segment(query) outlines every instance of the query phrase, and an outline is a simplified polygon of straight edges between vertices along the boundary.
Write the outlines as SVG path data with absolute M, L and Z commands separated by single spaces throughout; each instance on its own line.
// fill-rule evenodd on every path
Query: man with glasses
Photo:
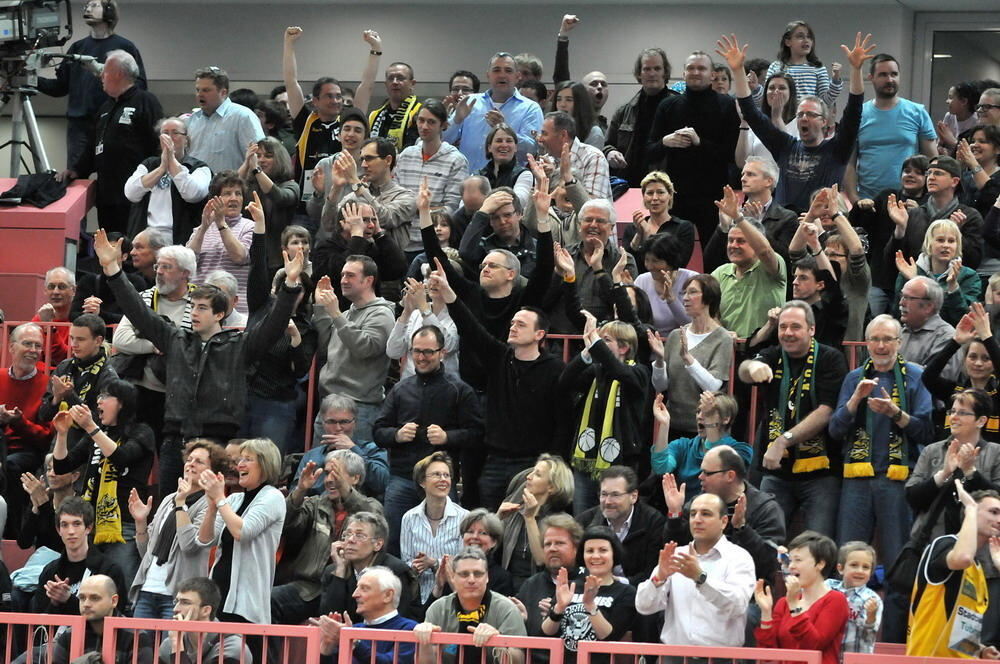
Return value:
M 985 90 L 981 93 L 980 100 L 976 107 L 976 113 L 979 124 L 988 125 L 1000 126 L 1000 88 L 993 87 Z
M 626 554 L 618 573 L 628 577 L 630 583 L 637 585 L 648 576 L 650 570 L 656 565 L 666 519 L 662 513 L 638 499 L 638 478 L 636 472 L 628 466 L 616 465 L 603 470 L 599 476 L 600 488 L 600 504 L 579 514 L 575 518 L 585 529 L 590 526 L 608 526 L 614 531 L 625 550 Z
M 818 189 L 840 183 L 852 154 L 860 126 L 862 105 L 864 100 L 864 84 L 861 69 L 865 61 L 873 57 L 870 53 L 874 46 L 868 46 L 868 38 L 862 40 L 859 33 L 853 49 L 843 49 L 851 67 L 850 93 L 842 119 L 833 137 L 827 136 L 834 123 L 834 115 L 825 101 L 813 95 L 799 97 L 795 123 L 798 130 L 798 138 L 789 135 L 784 128 L 777 128 L 762 112 L 753 99 L 745 70 L 745 47 L 741 47 L 733 38 L 722 36 L 723 54 L 733 73 L 733 91 L 739 102 L 742 114 L 753 131 L 777 162 L 782 177 L 775 179 L 775 198 L 778 204 L 802 213 L 809 209 L 810 195 Z
M 979 267 L 983 254 L 983 242 L 984 220 L 977 208 L 962 204 L 956 194 L 961 182 L 961 167 L 956 159 L 946 156 L 937 156 L 932 159 L 926 173 L 927 198 L 921 205 L 911 208 L 890 198 L 889 215 L 895 225 L 891 241 L 886 245 L 882 258 L 890 265 L 895 265 L 896 251 L 902 251 L 904 258 L 916 260 L 921 254 L 927 230 L 932 222 L 939 219 L 950 219 L 958 224 L 961 234 L 961 265 L 975 269 Z
M 6 490 L 4 492 L 12 518 L 10 535 L 15 535 L 20 514 L 27 508 L 25 493 L 16 490 L 23 473 L 33 473 L 41 466 L 44 455 L 48 450 L 52 432 L 49 424 L 40 420 L 38 412 L 48 385 L 48 377 L 40 369 L 44 348 L 44 336 L 40 327 L 32 323 L 23 323 L 12 330 L 9 343 L 10 366 L 0 371 L 0 436 L 7 447 L 3 466 Z
M 886 313 L 872 319 L 866 330 L 866 345 L 869 357 L 862 366 L 848 373 L 841 387 L 837 408 L 830 420 L 829 429 L 831 436 L 844 442 L 844 479 L 841 492 L 837 539 L 841 545 L 849 541 L 872 541 L 877 523 L 880 540 L 880 556 L 889 566 L 909 539 L 910 513 L 905 503 L 904 486 L 921 448 L 933 440 L 932 398 L 921 379 L 924 370 L 920 365 L 904 360 L 900 354 L 902 325 Z
M 146 285 L 139 290 L 151 289 L 156 283 L 156 262 L 157 252 L 161 249 L 172 244 L 171 239 L 165 231 L 149 227 L 137 233 L 131 240 L 132 247 L 128 257 L 128 263 L 125 268 L 127 272 L 134 272 L 142 277 Z M 197 214 L 201 214 L 200 208 Z
M 458 147 L 467 159 L 470 172 L 478 172 L 488 163 L 485 151 L 486 137 L 492 128 L 502 123 L 511 126 L 517 134 L 519 156 L 535 151 L 534 133 L 542 127 L 542 112 L 539 104 L 523 96 L 516 88 L 520 76 L 513 54 L 498 51 L 490 60 L 487 76 L 491 87 L 485 93 L 468 95 L 457 103 L 448 120 L 448 125 L 443 134 L 443 140 Z
M 466 100 L 469 95 L 479 92 L 481 87 L 479 77 L 475 74 L 466 70 L 459 70 L 452 74 L 449 83 L 449 95 L 445 97 L 443 101 L 450 115 L 454 110 L 457 104 Z
M 917 276 L 905 283 L 902 289 L 899 304 L 901 321 L 903 325 L 899 354 L 907 361 L 924 367 L 931 358 L 949 343 L 955 332 L 954 327 L 942 319 L 939 312 L 943 303 L 943 290 L 937 282 L 927 276 Z M 943 374 L 947 378 L 956 379 L 961 369 L 961 358 L 957 353 L 949 362 Z
M 139 332 L 127 316 L 123 316 L 115 330 L 113 340 L 115 351 L 112 362 L 120 376 L 137 386 L 138 392 L 137 419 L 152 428 L 158 444 L 162 441 L 166 370 L 165 358 L 158 348 Z M 153 312 L 183 329 L 191 330 L 192 301 L 190 295 L 196 286 L 189 281 L 197 269 L 197 258 L 192 250 L 179 244 L 160 248 L 154 255 L 155 285 L 138 293 L 141 299 Z M 137 242 L 141 236 L 158 236 L 156 231 L 148 229 L 137 236 Z
M 385 543 L 389 534 L 387 522 L 379 511 L 362 511 L 347 516 L 339 541 L 333 542 L 330 548 L 330 558 L 333 562 L 325 570 L 322 579 L 322 593 L 319 606 L 320 614 L 343 613 L 353 621 L 369 618 L 367 600 L 358 594 L 362 586 L 361 579 L 367 569 L 377 565 L 388 569 L 396 579 L 399 586 L 395 598 L 399 612 L 407 618 L 419 617 L 423 612 L 419 604 L 420 593 L 416 575 L 410 566 L 396 556 L 386 551 Z
M 68 269 L 62 266 L 53 268 L 46 272 L 45 279 L 46 302 L 38 310 L 31 320 L 35 322 L 53 322 L 62 323 L 69 322 L 72 303 L 76 293 L 76 282 L 75 275 Z M 55 366 L 67 357 L 69 345 L 69 326 L 59 326 L 52 328 L 49 332 L 49 352 L 48 361 L 51 366 Z
M 899 63 L 891 54 L 879 53 L 870 60 L 868 80 L 872 82 L 876 98 L 867 102 L 863 106 L 854 163 L 849 167 L 844 180 L 844 192 L 852 202 L 865 198 L 873 200 L 880 191 L 898 188 L 898 175 L 905 160 L 917 152 L 931 158 L 937 155 L 937 135 L 932 120 L 924 106 L 898 96 L 900 81 Z
M 195 73 L 195 95 L 198 108 L 190 116 L 187 127 L 191 156 L 208 165 L 212 172 L 217 174 L 225 170 L 237 170 L 243 162 L 247 145 L 251 142 L 257 143 L 264 138 L 262 126 L 254 111 L 244 106 L 232 102 L 229 98 L 229 78 L 227 73 L 218 67 L 211 66 L 198 69 Z
M 457 376 L 445 370 L 443 362 L 445 353 L 443 332 L 436 326 L 422 326 L 411 336 L 410 357 L 415 369 L 414 375 L 400 380 L 387 395 L 374 426 L 375 443 L 389 451 L 390 475 L 384 502 L 389 531 L 388 550 L 397 555 L 400 549 L 400 525 L 404 514 L 422 501 L 421 492 L 412 480 L 413 468 L 417 461 L 442 448 L 454 457 L 464 448 L 476 446 L 482 437 L 483 427 L 479 404 L 474 391 Z
M 319 613 L 322 589 L 320 583 L 322 574 L 330 559 L 334 559 L 342 529 L 351 515 L 361 512 L 381 513 L 381 506 L 377 500 L 365 496 L 356 489 L 363 483 L 365 470 L 363 458 L 349 450 L 334 450 L 326 455 L 323 466 L 325 494 L 315 496 L 307 496 L 321 470 L 317 464 L 309 462 L 300 475 L 297 483 L 286 499 L 286 514 L 282 532 L 287 549 L 275 569 L 275 581 L 271 596 L 271 617 L 274 624 L 298 624 Z M 287 543 L 296 544 L 290 550 Z
M 311 462 L 319 467 L 328 453 L 340 449 L 349 450 L 362 457 L 365 462 L 365 477 L 361 487 L 365 495 L 381 498 L 385 491 L 389 480 L 388 457 L 386 451 L 378 447 L 373 441 L 356 439 L 355 432 L 357 406 L 353 399 L 336 393 L 325 396 L 319 407 L 319 415 L 314 428 L 313 447 L 304 454 L 298 466 L 294 479 L 297 483 L 306 465 Z M 324 489 L 325 474 L 321 472 L 317 475 L 315 483 L 309 491 L 309 495 L 319 495 Z
M 181 664 L 194 664 L 198 662 L 216 662 L 220 664 L 239 664 L 252 661 L 250 650 L 239 635 L 233 634 L 224 635 L 215 633 L 184 632 L 172 630 L 159 646 L 159 661 L 164 663 L 177 661 Z M 217 614 L 221 600 L 220 590 L 212 579 L 205 577 L 193 577 L 179 581 L 175 594 L 174 605 L 174 620 L 180 622 L 218 622 Z
M 459 250 L 460 257 L 468 265 L 481 267 L 492 262 L 509 267 L 513 264 L 504 260 L 496 261 L 489 260 L 490 254 L 505 250 L 519 260 L 519 273 L 528 279 L 533 273 L 537 255 L 537 241 L 522 224 L 523 208 L 520 200 L 512 188 L 503 186 L 493 189 L 483 202 L 479 210 L 473 215 L 468 227 L 463 234 Z
M 124 185 L 124 195 L 133 203 L 129 216 L 127 236 L 132 238 L 148 227 L 158 228 L 170 233 L 171 243 L 185 242 L 200 223 L 201 210 L 208 194 L 212 173 L 207 164 L 189 154 L 190 142 L 185 119 L 178 117 L 168 117 L 158 122 L 159 155 L 150 156 L 139 164 Z

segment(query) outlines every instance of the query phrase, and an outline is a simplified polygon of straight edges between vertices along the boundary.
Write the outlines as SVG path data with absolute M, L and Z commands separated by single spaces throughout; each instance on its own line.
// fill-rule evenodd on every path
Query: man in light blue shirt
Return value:
M 231 102 L 228 97 L 229 89 L 229 78 L 225 71 L 217 67 L 208 67 L 197 70 L 195 86 L 196 100 L 200 108 L 194 111 L 188 121 L 188 134 L 190 141 L 190 156 L 205 162 L 214 174 L 226 170 L 237 170 L 243 162 L 248 144 L 252 141 L 262 140 L 264 135 L 260 122 L 253 110 Z
M 861 198 L 874 199 L 881 190 L 898 188 L 901 169 L 904 160 L 918 152 L 930 158 L 936 156 L 937 135 L 930 117 L 924 106 L 898 96 L 899 82 L 899 66 L 894 56 L 880 53 L 871 60 L 869 79 L 874 87 L 875 99 L 864 103 L 856 153 L 856 168 L 857 190 L 852 186 L 844 187 L 852 201 Z
M 468 159 L 470 172 L 475 173 L 486 165 L 488 158 L 485 149 L 485 140 L 491 129 L 501 123 L 509 125 L 516 131 L 518 139 L 518 157 L 522 164 L 526 154 L 534 152 L 536 144 L 532 133 L 541 129 L 543 115 L 540 106 L 517 91 L 516 86 L 520 77 L 513 55 L 501 51 L 491 58 L 488 74 L 490 89 L 483 93 L 461 98 L 449 120 L 449 125 L 443 134 L 443 139 L 458 148 Z

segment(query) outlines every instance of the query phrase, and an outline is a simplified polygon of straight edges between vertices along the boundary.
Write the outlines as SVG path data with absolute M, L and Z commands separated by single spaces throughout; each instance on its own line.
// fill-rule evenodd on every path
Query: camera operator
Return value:
M 141 56 L 135 44 L 114 32 L 120 16 L 117 0 L 87 0 L 84 6 L 83 18 L 90 31 L 90 35 L 72 43 L 67 51 L 67 57 L 56 67 L 55 78 L 38 78 L 38 90 L 44 94 L 56 97 L 69 96 L 67 107 L 67 163 L 69 168 L 78 161 L 96 124 L 98 110 L 109 98 L 102 88 L 100 73 L 107 54 L 114 50 L 124 50 L 134 57 L 139 68 L 139 74 L 134 83 L 141 89 L 146 89 L 146 78 Z

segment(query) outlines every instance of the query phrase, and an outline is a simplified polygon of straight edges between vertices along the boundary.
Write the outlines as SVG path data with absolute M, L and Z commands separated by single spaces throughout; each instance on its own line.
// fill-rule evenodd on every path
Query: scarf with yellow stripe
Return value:
M 846 456 L 843 474 L 845 478 L 873 477 L 875 473 L 872 461 L 872 442 L 870 433 L 874 430 L 874 414 L 867 406 L 867 398 L 859 404 L 855 417 L 855 428 Z M 891 422 L 888 444 L 889 456 L 889 464 L 886 475 L 889 480 L 905 481 L 909 475 L 908 443 L 905 435 L 895 422 Z M 908 408 L 908 400 L 906 390 L 907 371 L 905 360 L 898 354 L 893 368 L 894 382 L 890 397 L 895 405 L 905 412 Z M 863 366 L 859 380 L 874 378 L 876 373 L 873 361 L 869 357 Z
M 601 394 L 600 374 L 594 378 L 586 395 L 578 429 L 577 438 L 570 465 L 575 469 L 588 474 L 596 479 L 602 471 L 611 466 L 621 462 L 623 445 L 615 436 L 621 429 L 618 422 L 621 415 L 621 388 L 619 380 L 612 380 L 607 386 L 607 395 Z M 635 365 L 635 360 L 629 360 L 625 363 L 630 366 Z
M 122 531 L 122 512 L 118 497 L 118 469 L 111 463 L 110 458 L 103 455 L 98 445 L 94 444 L 90 465 L 91 469 L 97 467 L 97 472 L 90 471 L 83 495 L 83 500 L 94 503 L 95 515 L 94 544 L 125 543 Z M 116 440 L 116 447 L 121 446 L 122 440 Z
M 780 362 L 772 377 L 779 382 L 778 404 L 769 413 L 767 437 L 769 446 L 775 442 L 783 433 L 796 425 L 817 407 L 815 383 L 819 343 L 813 338 L 805 357 L 805 363 L 798 377 L 791 379 L 791 360 L 783 349 Z M 790 449 L 785 449 L 783 459 L 793 457 L 792 473 L 806 473 L 830 468 L 830 462 L 822 432 L 812 439 L 800 442 Z

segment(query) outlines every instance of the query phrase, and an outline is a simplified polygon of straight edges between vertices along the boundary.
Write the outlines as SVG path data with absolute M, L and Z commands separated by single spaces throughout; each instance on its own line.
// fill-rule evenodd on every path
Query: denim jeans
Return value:
M 493 512 L 497 510 L 506 495 L 508 485 L 511 479 L 521 471 L 534 465 L 536 457 L 524 457 L 510 458 L 488 455 L 483 469 L 479 478 L 479 487 L 482 506 Z
M 599 500 L 600 482 L 588 474 L 579 471 L 574 468 L 573 473 L 574 483 L 573 512 L 574 516 L 578 516 L 583 512 L 599 504 Z
M 868 297 L 869 305 L 872 317 L 876 316 L 883 313 L 889 313 L 890 308 L 893 297 L 892 293 L 878 287 L 872 286 L 869 291 Z
M 790 529 L 796 510 L 802 509 L 805 528 L 833 538 L 836 534 L 837 517 L 840 489 L 840 478 L 833 475 L 822 476 L 814 479 L 800 479 L 786 480 L 774 475 L 767 474 L 763 478 L 759 489 L 773 495 L 784 513 L 787 530 L 791 536 Z
M 172 597 L 165 595 L 143 591 L 140 591 L 133 609 L 133 617 L 137 618 L 160 619 L 166 620 L 174 618 L 174 601 Z
M 389 540 L 387 544 L 387 551 L 391 554 L 398 557 L 400 553 L 400 528 L 403 515 L 409 510 L 419 504 L 422 499 L 421 493 L 411 477 L 404 477 L 397 475 L 390 475 L 384 498 L 384 512 L 389 528 Z
M 912 516 L 905 495 L 905 482 L 888 479 L 883 473 L 875 477 L 845 479 L 842 484 L 837 535 L 838 545 L 857 540 L 871 542 L 877 529 L 879 541 L 879 561 L 888 571 L 902 549 L 909 540 Z
M 263 398 L 249 393 L 247 400 L 247 406 L 244 421 L 244 433 L 250 438 L 268 438 L 274 442 L 283 455 L 302 451 L 303 445 L 301 440 L 293 440 L 293 433 L 295 429 L 297 408 L 296 401 L 281 401 Z

